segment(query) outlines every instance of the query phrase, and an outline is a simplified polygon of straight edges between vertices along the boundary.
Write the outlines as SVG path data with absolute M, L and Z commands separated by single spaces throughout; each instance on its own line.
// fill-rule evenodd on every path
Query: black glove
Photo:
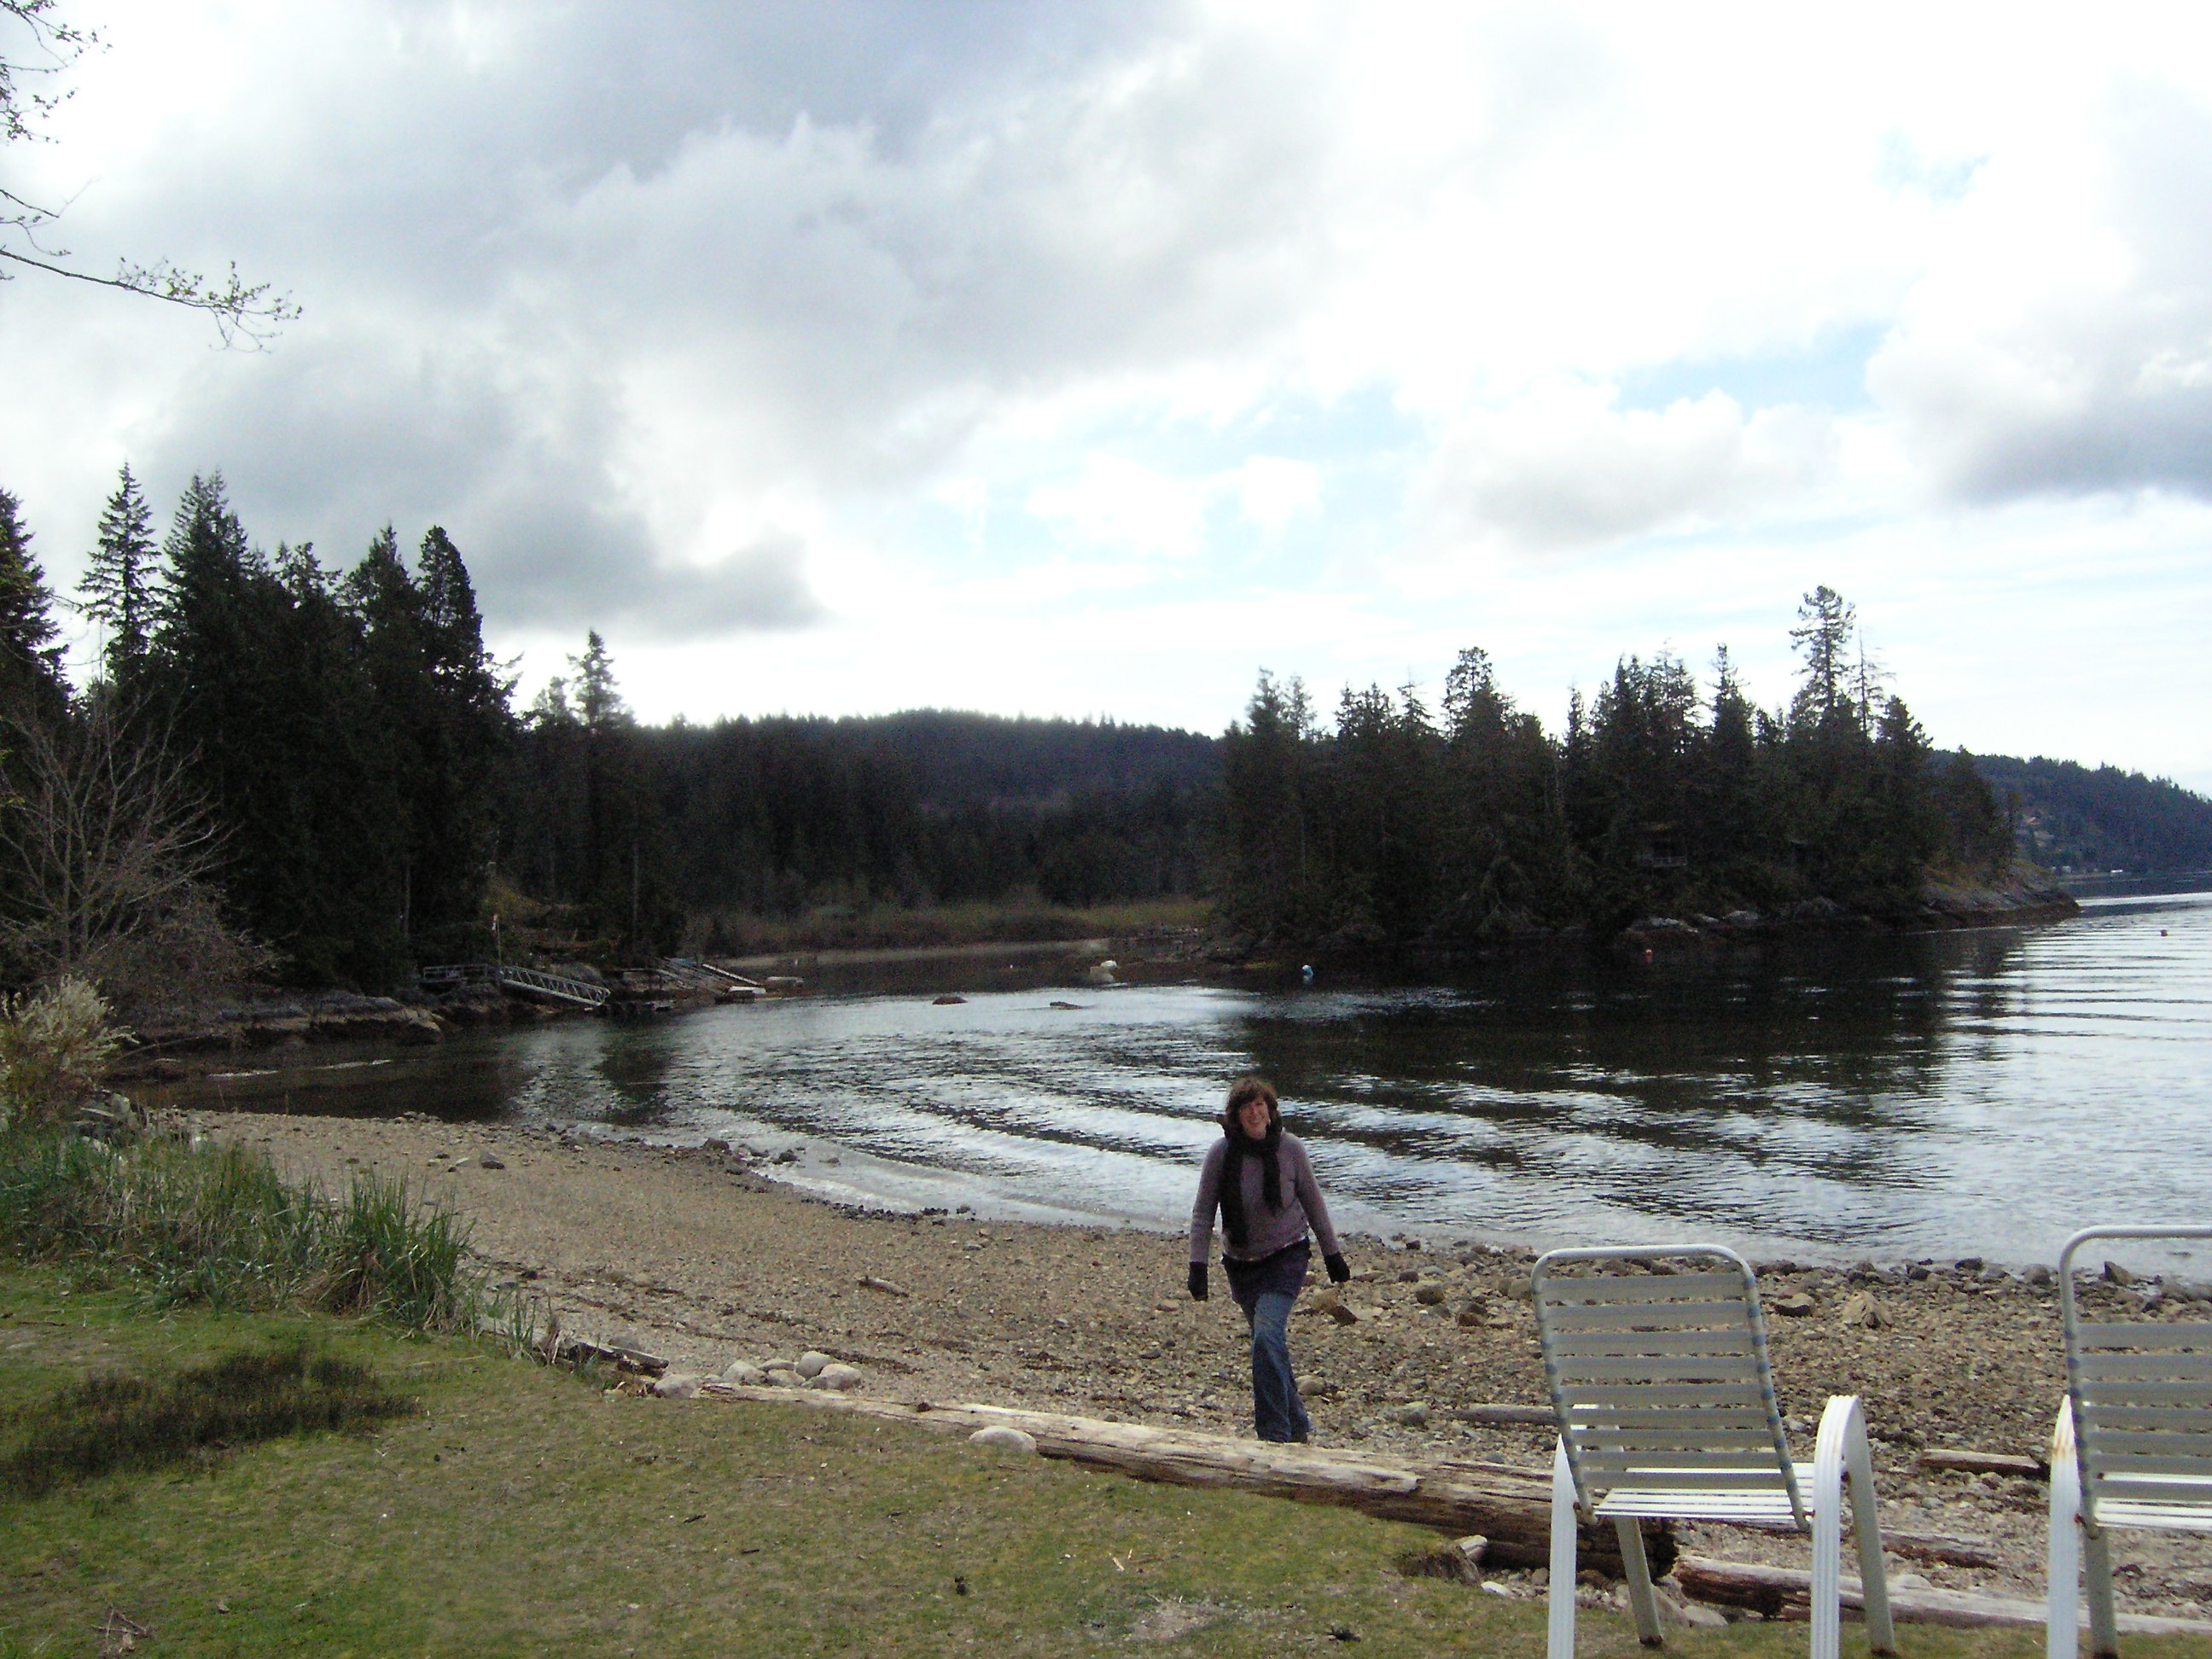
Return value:
M 1325 1255 L 1324 1261 L 1328 1275 L 1332 1283 L 1340 1285 L 1347 1282 L 1352 1276 L 1352 1271 L 1346 1259 L 1341 1254 L 1329 1253 Z
M 1188 1285 L 1190 1296 L 1196 1301 L 1206 1301 L 1208 1297 L 1208 1269 L 1204 1262 L 1193 1262 L 1188 1267 Z

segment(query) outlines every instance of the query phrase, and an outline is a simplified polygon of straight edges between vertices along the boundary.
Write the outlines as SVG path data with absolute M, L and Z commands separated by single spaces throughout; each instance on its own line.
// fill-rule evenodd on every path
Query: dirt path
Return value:
M 194 1121 L 265 1148 L 283 1170 L 339 1189 L 361 1170 L 399 1176 L 470 1220 L 477 1249 L 501 1273 L 544 1293 L 568 1329 L 665 1354 L 678 1369 L 710 1372 L 815 1348 L 861 1368 L 869 1393 L 888 1398 L 972 1401 L 1235 1432 L 1249 1428 L 1249 1370 L 1241 1321 L 1225 1296 L 1194 1304 L 1183 1292 L 1184 1241 L 1153 1233 L 863 1212 L 820 1202 L 763 1178 L 744 1158 L 514 1127 L 458 1127 L 428 1121 L 195 1114 Z M 1927 1473 L 1915 1466 L 1922 1445 L 1966 1446 L 2033 1455 L 2045 1448 L 2063 1382 L 2055 1295 L 1974 1265 L 1938 1267 L 1917 1281 L 1893 1269 L 1761 1271 L 1768 1302 L 1802 1291 L 1814 1311 L 1768 1321 L 1784 1407 L 1803 1459 L 1826 1395 L 1859 1393 L 1877 1443 L 1885 1528 L 1984 1540 L 2000 1559 L 1996 1569 L 1899 1561 L 1936 1586 L 2039 1596 L 2046 1488 L 2029 1480 Z M 1546 1466 L 1548 1430 L 1474 1428 L 1447 1415 L 1464 1404 L 1546 1401 L 1522 1251 L 1477 1249 L 1455 1258 L 1361 1238 L 1347 1241 L 1356 1324 L 1342 1325 L 1302 1304 L 1291 1340 L 1321 1443 Z M 2163 1534 L 2119 1534 L 2114 1553 L 2124 1597 L 2132 1610 L 2202 1617 L 2212 1601 L 2212 1545 Z M 1700 1552 L 1802 1565 L 1802 1542 L 1733 1530 L 1690 1540 Z M 1874 1297 L 1881 1328 L 1844 1322 L 1843 1304 L 1859 1290 Z M 2115 1302 L 2145 1291 L 2097 1291 Z

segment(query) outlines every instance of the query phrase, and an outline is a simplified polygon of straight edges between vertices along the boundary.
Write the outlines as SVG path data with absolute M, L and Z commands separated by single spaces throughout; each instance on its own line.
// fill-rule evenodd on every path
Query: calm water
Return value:
M 1249 1069 L 1275 1079 L 1342 1221 L 1366 1231 L 1540 1242 L 1703 1237 L 1802 1255 L 2051 1260 L 2066 1232 L 2093 1219 L 2212 1218 L 2212 893 L 2088 900 L 2080 919 L 2051 927 L 1856 941 L 1810 941 L 1628 967 L 1580 962 L 1506 967 L 1441 986 L 1251 992 L 1198 986 L 986 993 L 944 1008 L 913 994 L 811 998 L 712 1011 L 642 1027 L 588 1022 L 467 1039 L 397 1057 L 210 1081 L 193 1098 L 290 1109 L 594 1122 L 616 1133 L 690 1143 L 714 1135 L 802 1155 L 782 1172 L 823 1194 L 917 1206 L 974 1203 L 983 1214 L 1079 1213 L 1151 1225 L 1180 1225 L 1226 1080 Z

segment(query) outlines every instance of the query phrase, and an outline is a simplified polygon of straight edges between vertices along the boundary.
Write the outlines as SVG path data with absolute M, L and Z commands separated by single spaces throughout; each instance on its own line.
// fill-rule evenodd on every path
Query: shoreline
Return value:
M 993 1404 L 1235 1434 L 1249 1432 L 1249 1363 L 1241 1322 L 1225 1296 L 1194 1304 L 1184 1295 L 1182 1237 L 1120 1227 L 897 1213 L 825 1201 L 765 1178 L 744 1159 L 708 1148 L 678 1150 L 514 1126 L 192 1111 L 188 1121 L 266 1151 L 283 1173 L 340 1193 L 356 1172 L 397 1176 L 468 1222 L 481 1259 L 508 1284 L 546 1297 L 566 1332 L 665 1356 L 675 1370 L 705 1374 L 814 1349 L 858 1369 L 871 1397 Z M 2046 1488 L 2028 1480 L 1937 1473 L 1917 1464 L 1923 1446 L 1966 1446 L 2034 1457 L 2045 1449 L 2063 1382 L 2053 1291 L 1969 1260 L 1911 1279 L 1893 1269 L 1766 1266 L 1760 1277 L 1783 1405 L 1802 1457 L 1827 1394 L 1861 1395 L 1875 1437 L 1886 1529 L 1977 1540 L 1996 1566 L 1901 1564 L 1938 1588 L 2033 1595 L 2039 1581 Z M 1452 1253 L 1347 1236 L 1349 1325 L 1321 1314 L 1310 1287 L 1292 1324 L 1292 1346 L 1320 1443 L 1390 1458 L 1467 1459 L 1545 1468 L 1550 1431 L 1466 1423 L 1451 1414 L 1471 1405 L 1547 1403 L 1526 1290 L 1528 1250 L 1479 1244 Z M 2130 1610 L 2193 1617 L 2212 1601 L 2212 1551 L 2160 1534 L 2129 1534 L 2116 1541 L 2124 1601 Z M 1686 1551 L 1802 1566 L 1802 1541 L 1732 1529 L 1686 1528 Z M 1869 1329 L 1846 1313 L 1854 1294 L 1871 1296 L 1880 1328 Z M 1793 1318 L 1774 1303 L 1802 1294 L 1811 1310 Z

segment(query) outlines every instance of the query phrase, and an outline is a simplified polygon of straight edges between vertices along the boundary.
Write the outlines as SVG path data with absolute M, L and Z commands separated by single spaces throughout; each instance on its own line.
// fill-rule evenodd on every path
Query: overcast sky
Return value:
M 102 500 L 127 459 L 165 518 L 192 472 L 219 468 L 257 541 L 311 538 L 329 563 L 350 562 L 388 520 L 409 545 L 441 522 L 469 559 L 497 651 L 520 659 L 526 695 L 597 627 L 645 717 L 942 706 L 1224 726 L 1263 666 L 1315 685 L 1416 683 L 1431 700 L 1460 647 L 1489 650 L 1506 687 L 1557 729 L 1571 684 L 1591 688 L 1621 654 L 1671 648 L 1701 670 L 1725 641 L 1764 702 L 1787 696 L 1798 596 L 1823 581 L 1856 602 L 1869 643 L 1937 743 L 2118 763 L 2212 789 L 2212 26 L 2203 7 L 2097 9 L 1031 3 L 483 4 L 105 0 L 72 13 L 106 33 L 46 144 L 0 155 L 0 185 L 71 204 L 58 240 L 93 267 L 156 257 L 275 282 L 306 311 L 264 352 L 221 351 L 203 319 L 34 274 L 0 286 L 0 484 L 21 495 L 51 579 L 73 587 Z

